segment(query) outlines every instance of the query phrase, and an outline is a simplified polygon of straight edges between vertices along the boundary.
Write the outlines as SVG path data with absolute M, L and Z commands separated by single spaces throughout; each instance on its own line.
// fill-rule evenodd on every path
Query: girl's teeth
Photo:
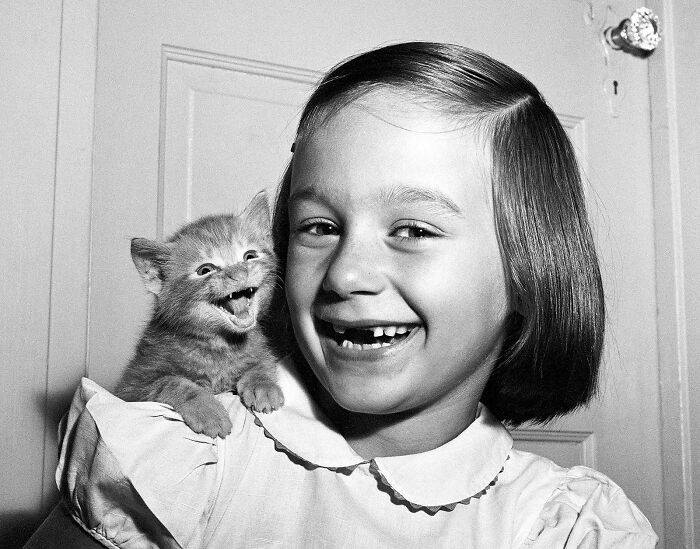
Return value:
M 341 346 L 344 348 L 363 351 L 373 349 L 377 349 L 381 347 L 387 346 L 391 345 L 388 343 L 379 343 L 379 342 L 371 344 L 359 344 L 353 343 L 348 340 L 343 340 Z
M 367 330 L 371 331 L 374 338 L 383 336 L 393 337 L 397 334 L 404 334 L 409 331 L 408 327 L 404 325 L 399 326 L 389 326 L 383 327 L 379 326 L 375 327 L 367 328 Z M 335 333 L 340 334 L 344 334 L 347 330 L 347 328 L 343 326 L 333 324 L 332 326 Z
M 406 334 L 409 330 L 409 326 L 404 325 L 398 326 L 374 327 L 366 328 L 367 331 L 371 332 L 374 338 L 378 338 L 384 336 L 392 338 L 396 335 Z M 347 339 L 343 339 L 341 345 L 344 348 L 363 351 L 373 349 L 390 346 L 396 341 L 379 341 L 372 343 L 354 343 Z M 333 324 L 332 326 L 335 333 L 340 334 L 344 334 L 348 329 L 342 326 Z
M 390 337 L 394 337 L 397 333 L 400 334 L 406 333 L 408 330 L 408 326 L 388 326 L 384 327 L 374 327 L 369 329 L 373 332 L 373 337 L 379 337 L 383 335 Z

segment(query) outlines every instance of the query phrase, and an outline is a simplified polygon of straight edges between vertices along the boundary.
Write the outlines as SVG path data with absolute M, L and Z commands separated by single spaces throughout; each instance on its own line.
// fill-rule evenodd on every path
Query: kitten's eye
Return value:
M 205 276 L 214 272 L 219 269 L 216 266 L 210 263 L 205 263 L 197 268 L 196 273 L 197 275 L 201 276 Z
M 243 258 L 244 261 L 249 261 L 255 259 L 256 259 L 260 256 L 256 250 L 249 250 L 244 253 Z

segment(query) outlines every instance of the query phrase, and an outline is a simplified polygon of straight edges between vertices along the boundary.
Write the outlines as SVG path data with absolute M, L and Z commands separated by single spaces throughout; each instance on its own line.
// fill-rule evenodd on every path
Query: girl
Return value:
M 562 127 L 535 87 L 517 72 L 483 54 L 455 45 L 408 42 L 371 51 L 340 64 L 323 79 L 302 114 L 291 163 L 275 208 L 274 231 L 285 274 L 288 313 L 296 345 L 278 368 L 286 406 L 270 415 L 250 414 L 234 395 L 220 395 L 234 426 L 228 438 L 214 440 L 190 432 L 175 413 L 156 403 L 125 403 L 84 379 L 65 424 L 57 481 L 75 519 L 93 536 L 110 547 L 653 547 L 657 539 L 645 517 L 610 479 L 585 467 L 563 469 L 546 459 L 514 449 L 503 423 L 544 422 L 584 405 L 595 392 L 604 331 L 603 292 L 574 153 Z

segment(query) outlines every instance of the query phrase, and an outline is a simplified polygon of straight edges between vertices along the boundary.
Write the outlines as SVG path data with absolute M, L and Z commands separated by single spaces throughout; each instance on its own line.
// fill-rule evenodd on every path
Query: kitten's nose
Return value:
M 245 285 L 247 281 L 248 274 L 246 269 L 242 269 L 238 266 L 234 266 L 226 270 L 225 274 L 228 279 L 237 287 Z

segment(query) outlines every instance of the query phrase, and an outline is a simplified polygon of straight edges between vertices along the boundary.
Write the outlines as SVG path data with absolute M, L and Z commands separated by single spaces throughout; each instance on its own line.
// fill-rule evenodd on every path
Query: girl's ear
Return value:
M 271 218 L 267 194 L 267 190 L 263 190 L 255 195 L 242 214 L 246 221 L 263 231 L 267 233 L 270 229 L 271 223 Z
M 131 241 L 131 257 L 138 271 L 144 282 L 146 289 L 155 295 L 159 294 L 162 288 L 163 278 L 163 268 L 170 254 L 170 250 L 166 244 L 154 241 L 144 238 L 133 238 Z

